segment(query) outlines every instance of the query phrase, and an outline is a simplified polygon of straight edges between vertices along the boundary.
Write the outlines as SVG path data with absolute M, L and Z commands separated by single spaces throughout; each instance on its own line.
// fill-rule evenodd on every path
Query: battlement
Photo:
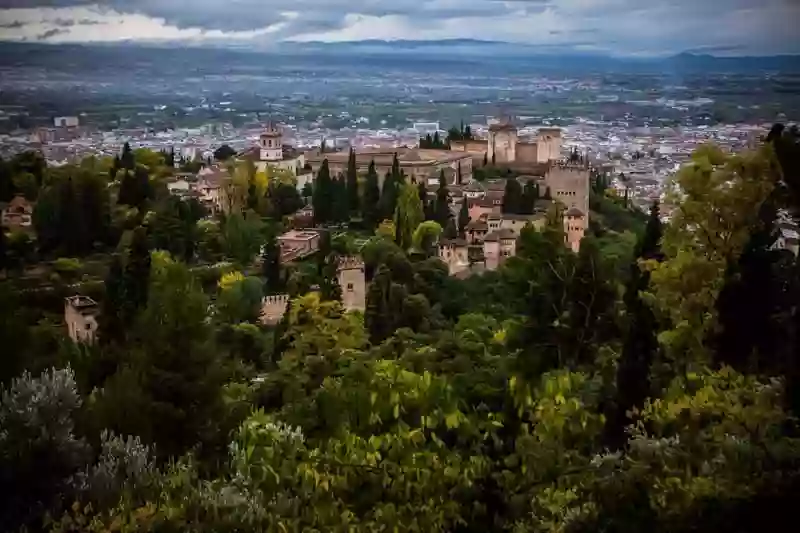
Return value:
M 338 265 L 338 271 L 349 270 L 364 269 L 365 265 L 363 261 L 360 257 L 354 256 L 346 256 L 339 258 Z
M 281 294 L 275 295 L 265 296 L 262 301 L 262 306 L 272 305 L 270 306 L 288 305 L 289 297 L 287 294 Z
M 585 163 L 566 161 L 554 161 L 553 164 L 553 168 L 557 168 L 563 170 L 569 170 L 578 172 L 584 172 L 589 170 L 589 166 Z

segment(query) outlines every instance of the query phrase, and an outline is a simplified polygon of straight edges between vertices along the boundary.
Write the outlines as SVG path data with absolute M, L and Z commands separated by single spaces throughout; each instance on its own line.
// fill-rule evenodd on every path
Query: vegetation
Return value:
M 60 298 L 53 309 L 32 294 L 9 290 L 12 275 L 0 285 L 0 429 L 0 486 L 14 488 L 0 502 L 0 530 L 65 532 L 224 531 L 646 531 L 661 532 L 773 530 L 791 522 L 800 483 L 800 361 L 800 263 L 790 252 L 772 250 L 776 212 L 799 213 L 797 132 L 778 130 L 757 150 L 732 156 L 704 146 L 676 176 L 670 222 L 662 224 L 658 204 L 639 216 L 597 187 L 591 203 L 600 220 L 574 253 L 564 246 L 562 223 L 554 216 L 543 230 L 523 229 L 516 252 L 497 271 L 459 281 L 431 251 L 443 228 L 437 220 L 426 220 L 418 186 L 393 169 L 378 200 L 374 167 L 355 206 L 344 193 L 344 217 L 361 208 L 376 232 L 360 249 L 369 283 L 364 314 L 344 312 L 336 272 L 340 256 L 351 251 L 346 240 L 324 231 L 318 256 L 303 265 L 281 265 L 275 235 L 281 223 L 266 206 L 276 198 L 254 184 L 255 203 L 246 201 L 255 178 L 245 171 L 243 202 L 219 220 L 200 219 L 190 206 L 160 196 L 160 168 L 149 168 L 150 192 L 132 204 L 119 204 L 112 185 L 106 240 L 57 234 L 46 218 L 89 216 L 68 211 L 66 199 L 85 194 L 78 169 L 44 170 L 40 197 L 50 197 L 52 207 L 36 226 L 52 230 L 42 254 L 58 253 L 57 269 L 69 277 L 94 248 L 109 253 L 98 344 L 78 346 L 64 339 Z M 346 192 L 353 179 L 324 176 L 314 186 L 315 218 L 336 223 L 335 186 Z M 257 320 L 262 296 L 286 290 L 289 310 L 275 328 L 265 327 Z M 188 264 L 205 254 L 237 263 L 237 270 L 207 274 Z M 142 167 L 138 154 L 121 154 L 117 175 Z M 766 299 L 746 308 L 754 293 Z M 744 309 L 752 327 L 741 330 Z

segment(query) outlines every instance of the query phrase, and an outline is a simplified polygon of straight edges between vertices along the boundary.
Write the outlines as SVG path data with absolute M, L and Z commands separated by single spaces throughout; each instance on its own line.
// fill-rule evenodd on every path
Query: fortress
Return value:
M 363 312 L 366 307 L 366 290 L 365 267 L 364 263 L 360 258 L 347 256 L 339 259 L 337 278 L 342 292 L 342 304 L 345 311 L 356 311 Z M 267 325 L 275 325 L 282 319 L 288 308 L 289 297 L 286 293 L 264 297 L 262 301 L 261 322 Z
M 557 128 L 541 128 L 534 139 L 521 139 L 517 128 L 508 120 L 494 124 L 489 127 L 488 139 L 476 139 L 461 141 L 450 141 L 451 151 L 470 153 L 474 159 L 481 160 L 485 157 L 489 162 L 497 164 L 527 164 L 532 165 L 548 163 L 560 159 L 562 141 L 561 130 Z

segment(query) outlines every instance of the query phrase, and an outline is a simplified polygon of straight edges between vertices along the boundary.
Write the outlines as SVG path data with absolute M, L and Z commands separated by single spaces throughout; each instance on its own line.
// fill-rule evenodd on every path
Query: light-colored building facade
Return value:
M 281 257 L 281 262 L 289 262 L 309 255 L 314 253 L 319 249 L 320 235 L 319 231 L 309 230 L 290 230 L 277 238 L 280 249 Z
M 381 189 L 386 175 L 390 170 L 396 153 L 400 168 L 406 177 L 418 182 L 432 183 L 439 178 L 441 172 L 445 170 L 445 175 L 451 185 L 459 182 L 459 176 L 462 183 L 472 180 L 473 165 L 472 158 L 469 154 L 443 150 L 404 148 L 388 150 L 356 150 L 356 166 L 359 174 L 366 174 L 372 161 L 374 161 Z M 349 157 L 349 151 L 325 153 L 307 153 L 306 160 L 316 175 L 323 162 L 327 159 L 331 175 L 346 174 Z
M 450 146 L 451 151 L 470 154 L 476 159 L 481 159 L 485 156 L 488 163 L 503 164 L 542 164 L 561 159 L 562 136 L 560 128 L 540 128 L 533 139 L 519 137 L 518 128 L 508 121 L 492 124 L 489 128 L 488 138 L 484 140 L 476 139 L 464 141 L 451 141 Z
M 16 195 L 2 210 L 2 227 L 12 230 L 26 230 L 32 228 L 32 218 L 34 205 L 21 195 Z
M 366 289 L 365 266 L 364 261 L 357 257 L 344 257 L 339 259 L 337 270 L 337 277 L 342 293 L 342 304 L 346 311 L 357 311 L 364 312 L 366 308 Z
M 65 299 L 65 320 L 70 338 L 77 343 L 92 344 L 97 338 L 99 306 L 94 300 L 88 297 L 76 295 Z

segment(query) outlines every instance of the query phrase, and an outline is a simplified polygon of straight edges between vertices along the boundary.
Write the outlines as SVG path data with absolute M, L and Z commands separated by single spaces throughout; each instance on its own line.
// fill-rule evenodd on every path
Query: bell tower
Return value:
M 269 122 L 265 131 L 261 133 L 259 140 L 260 153 L 259 160 L 266 162 L 274 162 L 283 160 L 283 150 L 282 133 Z

